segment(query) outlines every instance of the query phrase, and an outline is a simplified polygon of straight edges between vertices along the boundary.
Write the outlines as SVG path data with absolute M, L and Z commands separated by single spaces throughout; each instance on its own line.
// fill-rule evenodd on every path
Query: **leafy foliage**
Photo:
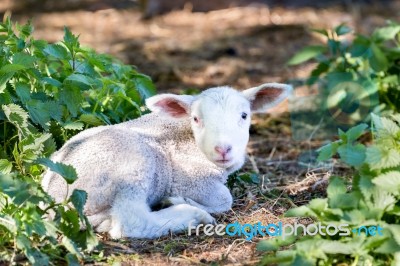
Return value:
M 14 262 L 23 255 L 34 265 L 46 265 L 55 260 L 64 261 L 72 265 L 76 265 L 85 258 L 86 252 L 94 250 L 98 243 L 90 225 L 83 212 L 87 196 L 86 192 L 79 190 L 72 191 L 62 203 L 56 203 L 42 188 L 40 184 L 41 176 L 46 167 L 64 177 L 68 184 L 72 184 L 77 178 L 76 170 L 71 166 L 53 162 L 47 158 L 51 154 L 74 134 L 88 127 L 118 123 L 139 116 L 142 111 L 141 106 L 144 98 L 154 94 L 154 89 L 150 78 L 104 54 L 99 54 L 92 50 L 81 46 L 77 37 L 66 28 L 63 41 L 55 44 L 49 44 L 42 40 L 35 40 L 32 36 L 32 24 L 14 25 L 8 17 L 0 25 L 0 209 L 0 263 L 6 261 Z M 55 219 L 44 219 L 50 215 Z
M 350 262 L 354 265 L 396 265 L 400 265 L 400 128 L 398 115 L 388 118 L 381 118 L 372 114 L 372 124 L 373 144 L 367 147 L 356 140 L 366 132 L 367 124 L 362 124 L 352 128 L 346 132 L 339 130 L 340 139 L 320 148 L 319 159 L 325 160 L 337 154 L 343 162 L 354 167 L 355 171 L 350 191 L 348 191 L 346 182 L 341 177 L 332 177 L 327 190 L 328 197 L 324 199 L 313 199 L 306 205 L 287 211 L 286 216 L 314 217 L 317 221 L 326 226 L 330 224 L 347 224 L 352 228 L 363 226 L 379 226 L 383 228 L 383 235 L 368 236 L 354 232 L 347 236 L 329 235 L 304 236 L 289 250 L 275 252 L 272 257 L 269 252 L 262 261 L 266 264 L 273 262 L 282 265 L 330 265 Z M 273 239 L 262 242 L 258 246 L 260 250 L 270 251 L 264 247 L 275 245 L 275 250 L 288 244 L 284 242 L 278 245 L 279 241 Z
M 364 93 L 356 93 L 356 95 L 347 95 L 340 100 L 343 105 L 349 98 L 356 97 L 360 104 L 365 103 L 365 99 L 376 93 L 379 94 L 379 101 L 387 106 L 385 108 L 399 112 L 400 108 L 398 104 L 400 100 L 399 82 L 400 70 L 399 66 L 400 52 L 400 24 L 392 22 L 384 27 L 378 28 L 369 36 L 353 33 L 351 29 L 345 25 L 341 25 L 331 30 L 313 30 L 318 34 L 322 35 L 327 40 L 325 45 L 315 45 L 306 47 L 295 55 L 288 61 L 289 65 L 295 65 L 303 63 L 312 59 L 316 60 L 318 64 L 311 73 L 306 83 L 310 85 L 314 84 L 318 82 L 321 88 L 328 90 L 328 94 L 338 83 L 351 81 L 359 83 L 364 88 Z M 373 85 L 368 91 L 365 84 L 366 82 Z M 342 36 L 351 34 L 350 41 Z

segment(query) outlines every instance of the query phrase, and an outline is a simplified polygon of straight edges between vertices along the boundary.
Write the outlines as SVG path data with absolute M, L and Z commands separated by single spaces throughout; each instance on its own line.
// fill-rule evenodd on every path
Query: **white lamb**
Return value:
M 108 232 L 112 238 L 128 237 L 153 238 L 167 234 L 184 230 L 189 224 L 214 223 L 214 218 L 209 214 L 228 211 L 231 207 L 232 197 L 225 183 L 229 174 L 239 169 L 244 163 L 246 146 L 248 142 L 251 111 L 263 110 L 277 104 L 287 97 L 291 90 L 290 85 L 271 83 L 240 92 L 228 87 L 211 88 L 196 96 L 165 94 L 158 95 L 147 99 L 146 105 L 153 112 L 134 120 L 115 125 L 98 127 L 86 130 L 73 137 L 57 152 L 50 159 L 74 166 L 78 175 L 77 181 L 68 189 L 65 180 L 56 173 L 49 171 L 45 174 L 42 184 L 45 190 L 58 201 L 62 201 L 75 188 L 84 190 L 89 194 L 84 210 L 95 230 L 99 232 Z M 152 211 L 152 207 L 157 205 L 167 199 L 171 206 L 157 211 Z

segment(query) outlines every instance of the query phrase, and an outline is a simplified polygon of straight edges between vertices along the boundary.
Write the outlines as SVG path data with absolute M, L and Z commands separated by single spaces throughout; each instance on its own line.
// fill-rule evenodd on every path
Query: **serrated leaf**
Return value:
M 376 188 L 372 182 L 371 179 L 365 176 L 360 176 L 360 178 L 358 182 L 358 188 L 362 194 L 364 199 L 367 203 L 368 204 L 370 203 L 371 197 L 372 196 L 375 189 Z
M 94 114 L 82 114 L 79 119 L 83 122 L 90 125 L 95 126 L 97 126 L 104 125 L 103 121 Z
M 318 155 L 318 161 L 324 161 L 329 159 L 337 153 L 337 150 L 339 146 L 339 142 L 336 141 L 323 146 L 322 147 L 318 149 L 319 154 Z
M 66 78 L 64 82 L 68 81 L 71 82 L 76 82 L 84 84 L 88 86 L 92 86 L 94 83 L 93 79 L 85 75 L 81 74 L 72 74 Z
M 5 214 L 0 213 L 0 225 L 1 225 L 12 233 L 15 234 L 16 234 L 18 229 L 14 219 L 10 216 Z
M 288 61 L 288 65 L 295 65 L 300 64 L 309 60 L 321 54 L 327 50 L 328 49 L 324 46 L 316 45 L 314 46 L 310 46 L 306 47 L 297 53 Z
M 6 159 L 0 159 L 0 172 L 4 174 L 9 174 L 12 170 L 13 166 L 11 162 Z
M 155 94 L 155 88 L 153 83 L 151 80 L 151 78 L 145 75 L 141 74 L 137 74 L 135 75 L 134 76 L 134 82 L 136 90 L 139 91 L 139 92 L 143 99 L 149 98 Z
M 78 177 L 77 176 L 76 170 L 70 165 L 66 165 L 62 163 L 58 162 L 54 162 L 49 159 L 45 158 L 41 158 L 37 160 L 37 163 L 41 164 L 48 167 L 50 170 L 61 175 L 66 181 L 68 184 L 72 184 Z
M 43 50 L 46 54 L 54 57 L 61 60 L 67 60 L 71 59 L 70 53 L 68 51 L 65 47 L 59 44 L 50 44 Z
M 81 216 L 83 216 L 84 205 L 85 205 L 87 197 L 87 193 L 85 191 L 81 190 L 75 189 L 69 199 L 70 201 Z
M 331 177 L 327 190 L 328 198 L 338 195 L 341 195 L 346 193 L 348 191 L 344 182 L 341 178 L 334 176 L 335 177 Z
M 80 122 L 67 122 L 62 125 L 63 127 L 64 128 L 70 130 L 82 130 L 84 126 L 84 124 Z
M 60 88 L 62 85 L 63 84 L 59 81 L 55 79 L 48 77 L 44 77 L 42 80 L 44 83 L 49 84 L 58 88 Z
M 309 208 L 316 213 L 322 213 L 328 206 L 328 200 L 326 199 L 312 199 L 307 206 Z
M 2 75 L 6 75 L 6 73 L 9 80 L 10 76 L 10 74 L 12 78 L 13 73 L 18 71 L 26 69 L 27 68 L 23 65 L 13 64 L 7 64 L 0 68 L 0 74 Z M 2 83 L 4 82 L 3 80 Z
M 389 168 L 396 167 L 400 165 L 400 152 L 393 148 L 387 148 L 374 145 L 376 146 L 371 146 L 367 148 L 366 153 L 366 160 L 365 160 L 369 165 L 372 170 L 383 169 Z
M 371 114 L 374 126 L 377 131 L 378 135 L 382 136 L 380 137 L 387 136 L 396 136 L 400 131 L 400 127 L 392 120 L 388 118 L 384 117 L 380 117 L 374 114 Z
M 361 165 L 364 163 L 366 156 L 366 149 L 364 145 L 360 144 L 354 144 L 356 145 L 349 144 L 345 144 L 347 145 L 342 145 L 338 148 L 338 152 L 340 156 L 341 160 L 350 165 L 356 167 Z
M 372 180 L 372 182 L 386 191 L 394 193 L 396 195 L 400 195 L 400 172 L 398 171 L 390 171 L 383 174 L 378 175 L 377 177 Z
M 357 140 L 365 131 L 368 127 L 368 125 L 366 124 L 360 124 L 356 126 L 349 129 L 346 133 L 347 137 L 347 141 L 350 142 Z
M 24 83 L 18 82 L 15 86 L 16 92 L 18 96 L 22 102 L 23 103 L 25 103 L 31 99 L 30 96 L 31 91 L 29 86 L 28 85 Z
M 0 94 L 3 93 L 3 92 L 6 87 L 6 83 L 12 78 L 14 74 L 13 72 L 9 73 L 2 72 L 1 68 L 0 70 L 0 74 L 1 72 L 0 79 Z
M 393 209 L 395 202 L 396 204 L 396 200 L 393 195 L 393 194 L 379 187 L 373 191 L 373 197 L 372 195 L 373 201 L 373 205 L 375 209 L 379 210 L 380 215 L 382 215 L 384 211 L 389 211 Z M 380 218 L 382 217 L 377 217 Z
M 53 101 L 47 101 L 45 104 L 46 108 L 48 111 L 51 118 L 59 122 L 61 121 L 62 113 L 63 111 L 62 106 L 60 106 L 57 102 Z
M 332 196 L 329 196 L 329 207 L 333 208 L 334 209 L 339 208 L 337 209 L 347 210 L 357 208 L 360 198 L 358 197 L 353 193 L 348 193 L 344 194 L 340 194 Z
M 7 105 L 3 105 L 2 108 L 9 122 L 10 122 L 15 126 L 17 127 L 19 131 L 23 134 L 26 134 L 28 125 L 27 119 L 28 121 L 28 115 L 26 111 L 19 106 L 15 104 L 9 104 Z
M 26 108 L 27 108 L 30 115 L 30 117 L 35 124 L 39 124 L 42 128 L 47 129 L 48 129 L 48 125 L 47 124 L 50 120 L 50 116 L 49 111 L 46 104 L 41 101 L 37 100 L 31 100 L 26 103 Z
M 12 60 L 13 65 L 21 65 L 25 67 L 26 68 L 30 68 L 34 67 L 34 63 L 36 62 L 36 58 L 35 57 L 25 53 L 21 52 L 13 55 Z
M 80 258 L 82 258 L 83 257 L 81 253 L 76 245 L 72 240 L 65 236 L 64 236 L 61 241 L 65 248 L 72 254 Z
M 62 102 L 67 106 L 67 108 L 71 113 L 73 117 L 76 117 L 80 108 L 81 103 L 83 100 L 83 98 L 79 88 L 73 86 L 69 86 L 62 89 L 61 89 L 59 97 Z

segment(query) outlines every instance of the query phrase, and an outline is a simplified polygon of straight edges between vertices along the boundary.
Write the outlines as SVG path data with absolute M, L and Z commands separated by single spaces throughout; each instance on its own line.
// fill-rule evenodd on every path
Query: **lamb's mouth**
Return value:
M 231 163 L 233 161 L 230 159 L 223 159 L 221 160 L 215 160 L 215 161 L 217 164 L 224 165 L 224 166 Z

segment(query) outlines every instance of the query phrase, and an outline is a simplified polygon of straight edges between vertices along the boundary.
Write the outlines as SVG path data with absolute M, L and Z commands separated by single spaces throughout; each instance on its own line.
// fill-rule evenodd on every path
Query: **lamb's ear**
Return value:
M 276 83 L 268 83 L 252 88 L 243 91 L 244 96 L 251 102 L 251 110 L 255 112 L 259 112 L 265 110 L 274 106 L 281 102 L 288 97 L 292 90 L 292 86 L 291 85 Z
M 181 118 L 190 115 L 190 107 L 195 97 L 188 95 L 162 94 L 160 94 L 146 99 L 146 105 L 152 112 L 156 112 L 164 114 L 176 118 Z

